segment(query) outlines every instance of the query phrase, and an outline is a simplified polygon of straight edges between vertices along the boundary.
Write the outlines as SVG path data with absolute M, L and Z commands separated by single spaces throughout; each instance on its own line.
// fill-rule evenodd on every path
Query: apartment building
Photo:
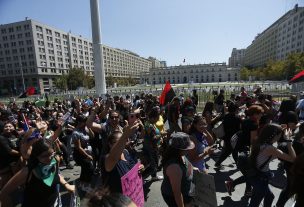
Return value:
M 233 48 L 231 55 L 229 59 L 229 67 L 238 67 L 243 66 L 244 62 L 244 58 L 246 49 L 239 49 Z
M 63 74 L 67 74 L 70 68 L 82 68 L 87 75 L 94 76 L 93 48 L 91 40 L 74 34 L 57 29 L 36 21 L 27 18 L 23 21 L 8 24 L 0 25 L 0 85 L 2 93 L 14 91 L 19 92 L 23 90 L 23 85 L 27 86 L 34 86 L 42 92 L 48 91 L 54 86 L 54 82 L 57 77 Z M 104 65 L 106 76 L 119 77 L 130 77 L 139 79 L 140 72 L 149 71 L 153 64 L 147 59 L 141 57 L 135 53 L 127 50 L 123 50 L 103 45 Z
M 153 68 L 148 72 L 142 72 L 140 80 L 142 84 L 162 84 L 169 80 L 172 84 L 189 83 L 206 83 L 217 82 L 236 81 L 240 81 L 240 68 L 230 68 L 224 63 L 213 63 L 209 64 L 187 65 L 174 66 L 159 68 Z
M 294 53 L 299 53 L 304 52 L 304 7 L 300 7 L 299 8 L 297 4 L 293 9 L 289 11 L 276 21 L 274 23 L 261 33 L 257 35 L 250 45 L 246 49 L 244 60 L 244 65 L 251 67 L 258 67 L 263 66 L 270 60 L 284 60 L 289 54 Z

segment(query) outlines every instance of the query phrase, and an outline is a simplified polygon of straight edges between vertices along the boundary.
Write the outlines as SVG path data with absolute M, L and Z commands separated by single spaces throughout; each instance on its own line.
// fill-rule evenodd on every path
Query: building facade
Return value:
M 191 83 L 204 83 L 217 82 L 236 81 L 240 80 L 240 68 L 230 68 L 224 63 L 215 63 L 213 64 L 186 65 L 175 66 L 162 68 L 152 68 L 149 72 L 145 72 L 141 74 L 141 84 L 162 84 L 169 80 L 172 84 Z
M 233 48 L 231 55 L 231 57 L 229 59 L 229 67 L 239 67 L 243 66 L 244 62 L 244 58 L 246 49 L 239 49 Z
M 25 19 L 27 20 L 8 24 L 0 25 L 0 86 L 3 91 L 14 91 L 19 92 L 23 90 L 23 84 L 25 87 L 33 86 L 39 89 L 42 93 L 51 89 L 54 85 L 54 80 L 60 75 L 68 73 L 70 68 L 82 68 L 86 74 L 92 76 L 94 75 L 93 50 L 91 40 L 66 32 L 57 29 L 30 19 Z M 140 72 L 148 71 L 152 67 L 152 63 L 147 59 L 141 57 L 135 53 L 127 50 L 123 50 L 103 45 L 104 65 L 106 76 L 119 77 L 130 77 L 139 79 Z
M 246 49 L 244 60 L 244 66 L 255 67 L 263 66 L 270 60 L 284 60 L 289 54 L 294 53 L 299 53 L 304 52 L 304 7 L 298 7 L 296 4 L 295 8 L 289 11 L 280 18 L 269 27 L 261 33 L 257 35 L 250 45 Z

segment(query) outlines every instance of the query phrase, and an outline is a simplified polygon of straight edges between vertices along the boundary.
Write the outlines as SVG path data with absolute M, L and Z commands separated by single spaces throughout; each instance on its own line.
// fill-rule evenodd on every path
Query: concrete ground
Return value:
M 209 159 L 208 159 L 207 163 L 209 167 L 208 173 L 214 176 L 215 180 L 216 190 L 217 203 L 219 207 L 245 207 L 249 200 L 244 197 L 245 184 L 241 184 L 237 186 L 231 196 L 229 196 L 224 185 L 224 181 L 230 179 L 235 179 L 242 175 L 238 172 L 235 166 L 233 159 L 229 156 L 223 163 L 224 169 L 220 170 L 215 170 L 214 166 L 219 150 L 216 154 Z M 146 177 L 144 186 L 146 203 L 145 204 L 146 207 L 165 207 L 166 205 L 162 198 L 160 190 L 161 185 L 162 181 L 151 182 L 149 181 L 150 177 Z M 286 178 L 283 171 L 277 167 L 279 162 L 276 160 L 271 162 L 270 167 L 273 172 L 275 176 L 271 182 L 270 187 L 275 195 L 274 206 L 279 196 L 281 190 L 286 182 Z M 63 170 L 62 173 L 65 177 L 69 177 L 70 178 L 69 182 L 73 182 L 75 180 L 79 177 L 80 170 L 79 166 L 75 166 L 74 170 Z M 65 192 L 63 195 L 63 201 L 68 203 L 69 197 Z M 292 200 L 289 200 L 285 207 L 292 207 Z M 160 170 L 159 174 L 163 174 Z

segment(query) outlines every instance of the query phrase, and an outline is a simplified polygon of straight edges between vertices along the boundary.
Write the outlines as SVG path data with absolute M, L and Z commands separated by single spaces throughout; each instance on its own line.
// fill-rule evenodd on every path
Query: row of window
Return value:
M 7 32 L 9 33 L 13 33 L 15 31 L 22 31 L 22 26 L 20 25 L 16 26 L 14 29 L 14 27 L 4 28 L 1 29 L 1 34 L 6 34 Z M 30 25 L 28 24 L 24 25 L 23 24 L 23 30 L 28 30 L 30 29 Z
M 13 40 L 15 40 L 16 39 L 16 35 L 14 34 L 7 36 L 2 36 L 2 40 L 4 41 L 8 41 L 8 39 Z M 25 37 L 30 37 L 31 35 L 31 33 L 30 32 L 26 32 L 25 34 L 24 32 Z M 22 37 L 23 35 L 22 34 L 18 34 L 17 37 L 17 39 L 23 38 Z

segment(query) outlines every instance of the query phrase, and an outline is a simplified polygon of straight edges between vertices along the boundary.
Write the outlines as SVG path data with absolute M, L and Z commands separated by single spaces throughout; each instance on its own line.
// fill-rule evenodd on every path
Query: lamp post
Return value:
M 94 72 L 96 93 L 98 96 L 107 94 L 106 93 L 106 87 L 105 74 L 103 62 L 103 54 L 102 50 L 103 50 L 102 46 L 101 31 L 100 21 L 99 10 L 99 0 L 90 0 L 91 17 L 92 35 L 93 42 L 94 62 L 94 67 L 95 71 Z

